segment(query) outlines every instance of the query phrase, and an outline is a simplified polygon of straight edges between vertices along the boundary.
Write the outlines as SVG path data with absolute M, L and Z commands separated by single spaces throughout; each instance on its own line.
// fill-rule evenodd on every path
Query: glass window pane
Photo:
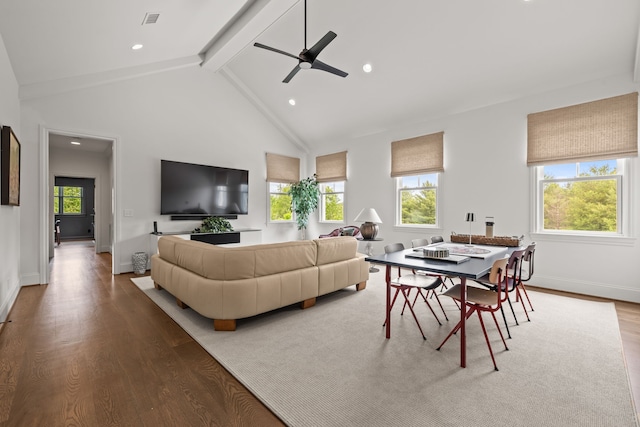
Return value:
M 400 177 L 400 188 L 409 188 L 430 187 L 437 186 L 437 174 L 425 174 L 421 175 Z
M 618 216 L 617 208 L 618 204 L 617 179 L 599 179 L 593 180 L 567 181 L 563 182 L 543 183 L 544 229 L 549 230 L 566 230 L 604 232 L 616 232 L 618 228 L 617 220 Z
M 280 183 L 270 182 L 269 185 L 269 189 L 270 193 L 286 193 L 290 192 L 291 184 L 287 183 Z
M 322 196 L 323 197 L 324 215 L 324 221 L 343 221 L 344 217 L 344 193 L 334 194 L 329 193 Z
M 279 194 L 270 194 L 270 217 L 271 221 L 288 221 L 292 220 L 291 196 L 287 195 Z
M 423 189 L 421 190 L 405 190 L 401 191 L 401 224 L 409 224 L 432 225 L 436 224 L 436 189 Z

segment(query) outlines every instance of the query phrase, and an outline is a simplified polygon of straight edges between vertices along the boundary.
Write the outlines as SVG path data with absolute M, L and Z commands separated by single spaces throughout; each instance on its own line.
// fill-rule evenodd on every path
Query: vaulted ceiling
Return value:
M 297 55 L 304 47 L 304 0 L 112 0 L 100 2 L 81 0 L 1 0 L 0 5 L 0 30 L 20 87 L 20 98 L 28 99 L 184 67 L 199 66 L 212 73 L 221 73 L 258 107 L 293 141 L 308 146 L 328 140 L 348 139 L 554 89 L 621 74 L 636 75 L 640 4 L 637 0 L 307 0 L 307 48 L 331 30 L 338 35 L 320 54 L 318 60 L 350 73 L 345 79 L 316 69 L 300 71 L 288 84 L 281 82 L 298 62 L 293 58 L 252 46 L 255 41 Z M 156 23 L 142 23 L 152 15 L 158 14 Z M 373 71 L 365 74 L 363 64 L 371 63 Z M 130 49 L 136 42 L 145 46 L 139 50 Z

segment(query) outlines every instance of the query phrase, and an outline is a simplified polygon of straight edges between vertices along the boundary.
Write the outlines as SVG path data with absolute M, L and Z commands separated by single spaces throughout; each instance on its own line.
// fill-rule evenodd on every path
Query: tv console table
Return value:
M 204 233 L 178 232 L 150 233 L 150 254 L 157 253 L 157 243 L 159 238 L 165 235 L 174 235 L 182 238 L 186 240 L 194 240 L 212 244 L 220 245 L 222 244 L 234 246 L 244 246 L 258 244 L 262 243 L 261 233 L 261 229 L 237 229 L 233 231 L 220 233 Z

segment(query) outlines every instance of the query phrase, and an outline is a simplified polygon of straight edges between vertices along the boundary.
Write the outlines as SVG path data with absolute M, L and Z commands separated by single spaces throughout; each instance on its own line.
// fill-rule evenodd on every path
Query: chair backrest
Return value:
M 522 260 L 528 263 L 528 269 L 527 273 L 528 273 L 526 278 L 520 278 L 524 281 L 528 281 L 532 276 L 534 272 L 534 257 L 536 242 L 532 242 L 525 250 L 525 254 Z
M 508 279 L 508 285 L 507 289 L 511 289 L 517 285 L 521 281 L 522 267 L 522 263 L 525 253 L 526 249 L 512 251 L 507 264 L 507 270 L 511 276 Z
M 411 242 L 413 248 L 425 246 L 427 246 L 429 243 L 428 239 L 424 238 L 419 238 L 421 239 L 413 239 Z
M 439 243 L 444 242 L 444 240 L 442 236 L 434 236 L 432 237 L 431 238 L 431 243 Z
M 510 258 L 509 257 L 505 257 L 494 261 L 489 274 L 489 281 L 491 284 L 498 285 L 503 279 L 506 275 L 507 264 Z
M 405 249 L 404 244 L 402 243 L 392 243 L 394 244 L 385 245 L 384 249 L 385 253 L 389 253 L 401 251 Z

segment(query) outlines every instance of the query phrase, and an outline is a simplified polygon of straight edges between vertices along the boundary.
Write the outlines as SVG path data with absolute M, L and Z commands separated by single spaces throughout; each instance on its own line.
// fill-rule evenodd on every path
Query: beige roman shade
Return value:
M 417 175 L 427 173 L 444 172 L 443 161 L 443 138 L 444 132 L 439 132 L 433 134 L 402 140 L 392 142 L 391 149 L 391 156 L 392 160 L 391 171 L 391 177 L 397 177 L 411 175 Z
M 269 182 L 290 183 L 298 182 L 300 179 L 300 159 L 298 158 L 269 153 L 266 153 L 267 172 L 267 176 L 266 180 Z
M 316 180 L 319 182 L 324 182 L 347 181 L 347 151 L 340 152 L 316 157 Z
M 528 132 L 527 165 L 537 165 L 559 163 L 568 163 L 598 159 L 613 159 L 638 156 L 638 92 L 634 93 L 528 115 Z

